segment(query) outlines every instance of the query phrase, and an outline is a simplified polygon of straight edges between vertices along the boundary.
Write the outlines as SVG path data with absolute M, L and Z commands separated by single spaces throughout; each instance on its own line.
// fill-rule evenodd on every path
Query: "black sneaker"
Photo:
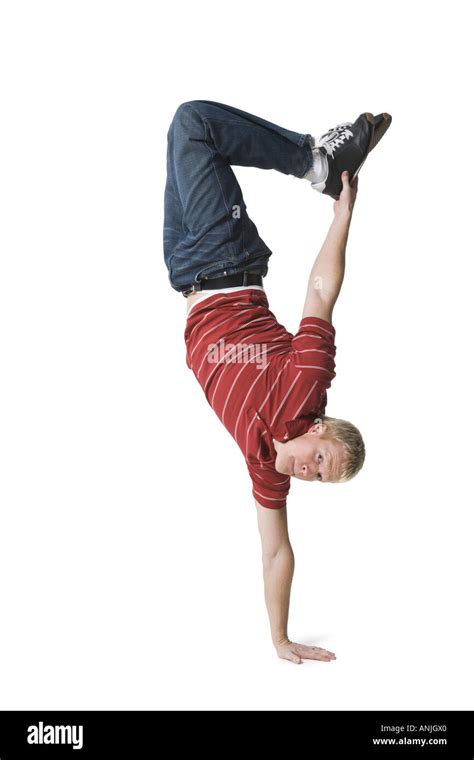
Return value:
M 355 122 L 343 122 L 316 138 L 312 138 L 312 146 L 313 152 L 317 151 L 327 158 L 328 172 L 325 180 L 311 183 L 312 187 L 322 193 L 329 195 L 337 200 L 342 190 L 341 172 L 348 170 L 350 182 L 357 176 L 369 153 L 379 141 L 390 125 L 391 121 L 389 114 L 381 114 L 376 117 L 371 113 L 367 112 L 360 115 Z

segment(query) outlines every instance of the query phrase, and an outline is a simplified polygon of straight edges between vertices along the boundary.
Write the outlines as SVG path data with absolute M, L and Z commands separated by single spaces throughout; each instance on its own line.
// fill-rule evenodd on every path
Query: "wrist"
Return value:
M 289 643 L 289 639 L 287 634 L 272 635 L 272 640 L 275 647 L 276 648 L 278 649 L 279 647 Z
M 351 221 L 353 212 L 352 208 L 348 207 L 337 209 L 334 213 L 334 218 L 337 222 L 345 225 L 349 225 Z

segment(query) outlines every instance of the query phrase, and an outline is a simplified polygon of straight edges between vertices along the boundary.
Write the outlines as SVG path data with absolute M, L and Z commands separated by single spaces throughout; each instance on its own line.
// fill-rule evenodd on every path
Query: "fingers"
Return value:
M 307 659 L 311 659 L 323 661 L 331 661 L 336 659 L 336 655 L 334 653 L 319 647 L 314 646 L 300 645 L 299 643 L 296 647 L 296 651 L 300 657 Z
M 350 182 L 349 177 L 349 172 L 346 170 L 341 173 L 341 179 L 343 187 L 342 192 L 347 191 L 354 190 L 352 191 L 357 191 L 358 185 L 358 174 Z

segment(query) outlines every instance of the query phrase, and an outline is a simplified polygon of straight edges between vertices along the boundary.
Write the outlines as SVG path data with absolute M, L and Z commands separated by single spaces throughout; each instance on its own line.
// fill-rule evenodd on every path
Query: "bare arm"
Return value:
M 345 265 L 345 254 L 354 204 L 356 199 L 358 186 L 358 176 L 355 180 L 353 186 L 349 185 L 348 177 L 342 174 L 343 188 L 338 201 L 334 202 L 334 217 L 324 242 L 310 273 L 303 313 L 303 317 L 320 317 L 332 323 L 332 312 L 340 291 L 344 277 Z
M 256 503 L 258 524 L 262 545 L 262 556 L 265 600 L 269 616 L 272 640 L 275 646 L 287 639 L 287 629 L 291 587 L 294 568 L 294 557 L 288 534 L 287 523 L 287 507 L 276 510 L 265 508 Z
M 300 664 L 303 658 L 328 661 L 335 658 L 334 654 L 318 647 L 302 645 L 291 641 L 288 637 L 288 622 L 291 587 L 294 569 L 294 556 L 288 533 L 286 507 L 276 510 L 265 508 L 255 502 L 257 511 L 257 517 L 262 546 L 262 556 L 265 600 L 269 618 L 272 640 L 279 657 Z

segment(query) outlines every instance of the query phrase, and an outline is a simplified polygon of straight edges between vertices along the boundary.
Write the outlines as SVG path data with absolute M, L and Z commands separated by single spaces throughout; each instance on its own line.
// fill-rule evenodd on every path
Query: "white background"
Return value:
M 472 202 L 472 38 L 468 2 L 418 2 L 405 5 L 363 1 L 329 3 L 223 2 L 16 2 L 0 5 L 1 344 L 0 709 L 473 709 L 472 517 Z M 349 243 L 346 279 L 335 315 L 338 374 L 328 395 L 328 414 L 349 419 L 361 428 L 368 448 L 365 468 L 355 480 L 345 485 L 294 484 L 287 509 L 296 562 L 289 633 L 292 638 L 336 651 L 337 662 L 294 665 L 277 658 L 271 643 L 265 607 L 255 511 L 241 453 L 208 405 L 184 358 L 185 299 L 170 288 L 161 254 L 167 129 L 177 105 L 192 98 L 229 103 L 297 131 L 318 134 L 365 111 L 392 113 L 393 126 L 362 169 Z M 273 253 L 266 288 L 272 310 L 291 331 L 298 328 L 307 274 L 332 218 L 332 200 L 311 190 L 309 183 L 271 171 L 236 168 L 250 214 Z

